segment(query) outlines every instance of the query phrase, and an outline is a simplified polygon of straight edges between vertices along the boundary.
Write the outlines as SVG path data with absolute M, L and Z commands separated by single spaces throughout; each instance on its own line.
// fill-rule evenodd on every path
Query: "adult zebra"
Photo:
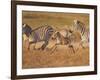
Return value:
M 47 25 L 44 25 L 39 27 L 35 29 L 33 29 L 27 24 L 23 24 L 22 33 L 26 35 L 28 37 L 29 41 L 29 47 L 27 48 L 30 48 L 30 45 L 37 42 L 43 41 L 46 42 L 42 45 L 41 49 L 44 50 L 48 43 L 49 39 L 53 33 L 54 31 L 54 30 L 51 26 Z M 35 50 L 35 47 L 34 48 Z
M 82 45 L 84 43 L 89 43 L 89 29 L 87 29 L 85 24 L 82 22 L 78 20 L 74 20 L 74 22 L 73 26 L 75 29 L 75 30 L 80 32 L 82 41 Z

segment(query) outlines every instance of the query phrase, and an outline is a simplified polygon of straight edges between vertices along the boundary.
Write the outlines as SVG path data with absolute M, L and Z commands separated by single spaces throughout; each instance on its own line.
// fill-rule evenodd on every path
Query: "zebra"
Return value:
M 23 24 L 22 33 L 26 35 L 28 37 L 29 41 L 29 45 L 28 49 L 29 49 L 31 44 L 42 41 L 46 42 L 42 45 L 41 49 L 44 50 L 47 45 L 50 38 L 54 31 L 54 30 L 51 26 L 47 25 L 44 25 L 37 28 L 33 29 L 27 24 Z M 35 49 L 35 48 L 34 47 L 34 49 Z
M 74 22 L 73 26 L 75 29 L 75 30 L 80 32 L 82 41 L 82 46 L 84 43 L 88 43 L 89 45 L 89 29 L 85 27 L 87 26 L 82 22 L 78 20 L 74 20 Z M 84 49 L 84 46 L 83 47 Z
M 53 34 L 51 38 L 54 39 L 54 42 L 56 38 L 56 45 L 65 45 L 69 47 L 71 50 L 72 48 L 73 53 L 77 52 L 76 51 L 75 49 L 76 47 L 76 45 L 78 45 L 77 48 L 78 46 L 77 51 L 79 47 L 80 45 L 81 39 L 81 35 L 77 30 L 76 32 L 72 31 L 69 29 L 62 29 L 64 30 L 56 31 L 54 34 L 54 36 Z M 74 47 L 74 46 L 75 46 L 75 47 Z
M 71 30 L 63 29 L 59 31 L 54 31 L 56 32 L 52 35 L 52 39 L 56 39 L 57 40 L 57 44 L 63 44 L 61 45 L 67 44 L 66 40 L 67 42 L 66 38 L 70 36 L 72 33 L 72 31 Z
M 81 34 L 78 32 L 76 31 L 72 33 L 67 39 L 69 47 L 72 48 L 73 52 L 75 53 L 76 52 L 75 48 L 78 50 L 81 45 L 82 47 L 81 42 Z M 75 46 L 75 47 L 74 48 L 74 46 Z
M 73 32 L 72 31 L 67 29 L 62 29 L 64 30 L 57 31 L 53 34 L 51 38 L 53 38 L 51 39 L 55 41 L 56 38 L 56 44 L 55 45 L 56 47 L 55 48 L 57 48 L 57 45 L 67 45 L 65 46 L 69 45 L 67 46 L 72 49 L 75 54 L 75 51 L 72 44 L 71 45 L 72 41 L 72 37 L 71 39 L 72 35 Z M 54 50 L 55 50 L 56 49 L 54 49 Z

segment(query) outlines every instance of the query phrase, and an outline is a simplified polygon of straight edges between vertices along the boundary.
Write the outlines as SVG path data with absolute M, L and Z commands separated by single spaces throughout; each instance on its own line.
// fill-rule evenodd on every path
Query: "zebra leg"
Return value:
M 35 45 L 36 47 L 36 43 L 34 43 L 33 50 L 36 50 Z
M 29 42 L 28 49 L 29 51 L 30 49 L 30 48 L 33 43 L 34 42 Z M 35 45 L 34 48 L 35 50 Z
M 30 50 L 30 43 L 29 41 L 28 50 Z
M 73 51 L 74 54 L 75 52 L 73 45 L 69 45 L 69 46 Z
M 83 49 L 85 49 L 85 46 L 83 44 L 85 43 L 81 42 L 80 44 Z
M 51 55 L 57 48 L 57 45 L 54 45 L 50 52 Z
M 42 45 L 41 49 L 44 50 L 48 43 L 48 41 L 45 41 L 45 44 Z
M 24 43 L 25 48 L 28 50 L 29 48 L 29 40 L 25 40 Z

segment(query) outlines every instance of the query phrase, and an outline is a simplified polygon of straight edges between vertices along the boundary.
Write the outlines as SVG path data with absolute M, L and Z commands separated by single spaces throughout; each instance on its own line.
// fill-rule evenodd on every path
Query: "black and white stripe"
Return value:
M 73 26 L 77 32 L 78 31 L 79 31 L 81 35 L 82 41 L 89 42 L 89 29 L 87 29 L 85 24 L 82 22 L 78 20 L 74 20 L 74 25 Z
M 42 47 L 42 49 L 44 49 L 48 43 L 49 40 L 54 31 L 54 30 L 51 26 L 47 25 L 44 25 L 39 27 L 35 29 L 33 29 L 30 27 L 28 27 L 30 26 L 26 24 L 26 26 L 24 23 L 23 28 L 23 33 L 27 35 L 29 38 L 29 44 L 36 43 L 37 42 L 44 41 L 45 43 Z M 30 45 L 29 46 L 30 48 Z

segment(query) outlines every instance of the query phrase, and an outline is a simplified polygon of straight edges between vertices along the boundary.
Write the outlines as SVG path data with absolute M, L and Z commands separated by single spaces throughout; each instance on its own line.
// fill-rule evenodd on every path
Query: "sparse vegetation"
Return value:
M 67 46 L 69 45 L 57 45 L 57 47 L 51 54 L 51 50 L 31 50 L 33 49 L 29 50 L 27 48 L 27 44 L 23 39 L 23 50 L 22 67 L 25 68 L 37 68 L 54 67 L 77 66 L 84 66 L 89 65 L 89 46 L 87 46 L 84 50 L 81 46 L 77 45 L 74 45 L 74 47 L 76 51 L 76 53 L 72 53 L 74 52 Z M 69 28 L 71 26 L 74 19 L 77 19 L 85 23 L 86 27 L 90 26 L 89 25 L 89 15 L 87 14 L 80 14 L 76 13 L 78 14 L 70 13 L 60 13 L 38 12 L 31 12 L 23 11 L 22 14 L 22 22 L 28 24 L 33 28 L 31 29 L 34 29 L 42 25 L 47 24 L 52 26 L 55 30 L 59 30 Z M 77 49 L 78 47 L 78 51 Z

